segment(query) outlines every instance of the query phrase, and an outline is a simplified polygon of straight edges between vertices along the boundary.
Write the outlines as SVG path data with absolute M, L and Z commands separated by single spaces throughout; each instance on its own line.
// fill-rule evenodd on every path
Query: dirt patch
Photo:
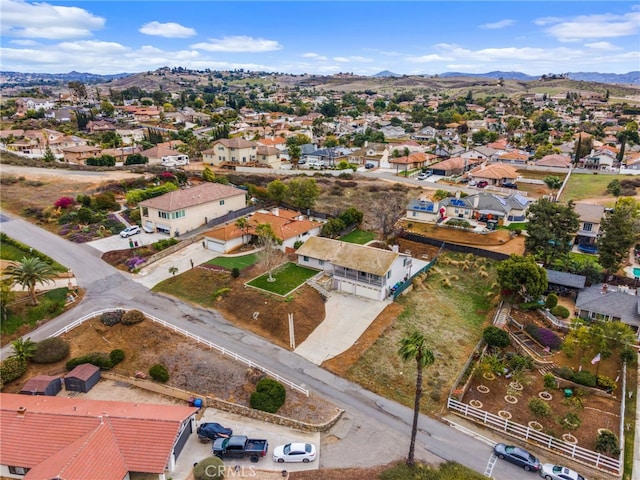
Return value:
M 323 469 L 319 471 L 308 471 L 290 472 L 288 477 L 292 480 L 316 480 L 321 477 L 324 480 L 370 480 L 378 478 L 380 474 L 391 467 L 391 465 L 361 469 L 352 468 L 342 469 Z M 322 475 L 318 475 L 320 471 Z
M 70 343 L 70 358 L 96 351 L 109 352 L 115 349 L 122 349 L 125 353 L 125 360 L 113 368 L 113 372 L 129 377 L 139 372 L 147 373 L 152 365 L 160 363 L 166 366 L 170 374 L 168 385 L 188 391 L 201 396 L 210 396 L 249 407 L 249 397 L 255 389 L 255 383 L 263 375 L 245 365 L 163 327 L 148 320 L 135 325 L 117 324 L 111 327 L 105 326 L 98 318 L 87 321 L 62 337 Z M 287 401 L 277 413 L 283 416 L 312 423 L 321 423 L 329 420 L 335 413 L 335 406 L 316 395 L 305 396 L 287 387 Z M 17 393 L 28 378 L 38 374 L 61 375 L 66 373 L 65 360 L 53 364 L 43 365 L 31 364 L 23 377 L 5 386 L 3 393 Z M 119 399 L 114 390 L 112 399 Z

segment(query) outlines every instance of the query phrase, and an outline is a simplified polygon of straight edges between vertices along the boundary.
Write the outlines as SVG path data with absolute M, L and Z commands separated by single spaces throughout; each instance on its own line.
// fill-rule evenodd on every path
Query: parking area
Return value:
M 105 252 L 117 250 L 123 250 L 131 247 L 130 242 L 137 242 L 138 246 L 149 245 L 159 240 L 169 238 L 169 235 L 158 233 L 147 233 L 141 230 L 141 233 L 136 234 L 126 238 L 123 238 L 118 234 L 86 243 L 89 245 L 103 253 Z
M 228 428 L 233 429 L 233 435 L 245 435 L 250 438 L 267 439 L 268 443 L 268 449 L 267 456 L 262 458 L 256 463 L 251 463 L 249 458 L 225 460 L 225 465 L 234 467 L 238 465 L 240 470 L 246 473 L 255 470 L 260 470 L 278 472 L 285 470 L 290 471 L 315 470 L 319 468 L 320 458 L 320 433 L 311 433 L 299 431 L 273 424 L 247 418 L 212 408 L 206 408 L 197 425 L 207 422 L 217 422 Z M 175 480 L 186 480 L 192 472 L 193 464 L 211 455 L 212 442 L 202 443 L 195 434 L 190 436 L 178 460 L 175 470 L 170 475 Z M 306 463 L 278 463 L 273 461 L 272 454 L 275 447 L 292 442 L 313 443 L 317 449 L 317 457 L 314 462 Z

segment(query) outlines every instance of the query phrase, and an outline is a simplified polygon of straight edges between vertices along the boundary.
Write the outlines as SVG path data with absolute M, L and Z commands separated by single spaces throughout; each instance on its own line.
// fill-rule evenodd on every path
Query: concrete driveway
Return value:
M 159 240 L 169 238 L 168 235 L 159 233 L 147 233 L 141 230 L 141 233 L 123 239 L 119 234 L 112 235 L 101 239 L 92 241 L 86 243 L 89 245 L 103 253 L 108 251 L 121 250 L 131 248 L 129 241 L 137 242 L 139 246 L 149 245 Z
M 366 330 L 375 319 L 391 301 L 377 301 L 332 290 L 325 305 L 326 316 L 324 321 L 308 336 L 306 340 L 295 349 L 296 353 L 317 365 L 321 365 L 325 361 L 336 356 L 349 349 Z

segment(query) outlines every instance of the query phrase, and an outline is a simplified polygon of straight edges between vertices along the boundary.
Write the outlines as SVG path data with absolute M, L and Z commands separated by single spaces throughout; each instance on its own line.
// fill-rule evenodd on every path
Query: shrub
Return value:
M 152 378 L 157 381 L 164 383 L 168 381 L 169 375 L 168 371 L 166 367 L 160 364 L 155 364 L 149 369 L 149 373 Z
M 111 361 L 112 366 L 114 366 L 122 362 L 125 358 L 125 352 L 121 349 L 114 349 L 109 353 L 109 357 Z
M 101 315 L 101 321 L 104 325 L 108 326 L 112 326 L 120 322 L 124 313 L 124 310 L 115 310 L 111 311 L 105 312 Z
M 73 198 L 64 196 L 66 197 L 61 197 L 57 199 L 54 203 L 54 206 L 60 208 L 64 209 L 68 208 L 74 204 L 75 202 Z
M 518 309 L 525 311 L 530 311 L 539 309 L 542 306 L 537 302 L 528 302 L 526 303 L 522 303 L 518 305 Z
M 574 373 L 573 369 L 571 367 L 563 366 L 565 367 L 558 368 L 554 370 L 554 373 L 558 376 L 564 379 L 571 380 L 573 379 Z
M 98 367 L 104 370 L 109 370 L 112 366 L 111 360 L 109 354 L 102 352 L 91 352 L 83 356 L 77 357 L 70 360 L 66 363 L 66 367 L 69 371 L 81 364 L 89 363 Z
M 240 275 L 240 269 L 237 267 L 233 267 L 232 270 L 231 275 L 234 279 L 239 277 Z
M 598 375 L 596 379 L 596 385 L 603 388 L 604 389 L 609 392 L 611 392 L 617 388 L 617 386 L 616 382 L 612 379 L 606 376 L 602 375 Z
M 550 293 L 546 298 L 545 304 L 546 308 L 551 309 L 553 309 L 558 303 L 558 297 L 555 293 Z
M 69 355 L 70 347 L 69 343 L 60 337 L 51 337 L 37 343 L 33 358 L 31 360 L 35 363 L 42 364 L 55 363 L 65 358 Z
M 495 326 L 489 326 L 484 329 L 483 334 L 483 338 L 488 345 L 492 347 L 496 347 L 503 348 L 510 344 L 510 339 L 508 333 L 504 330 Z
M 618 440 L 615 434 L 608 430 L 602 430 L 598 435 L 596 442 L 595 449 L 596 451 L 618 457 L 620 453 L 620 449 L 618 446 Z
M 533 360 L 530 356 L 513 355 L 508 360 L 508 367 L 512 370 L 531 370 L 533 367 Z
M 559 422 L 565 429 L 570 430 L 576 430 L 581 424 L 581 420 L 577 414 L 573 412 L 569 412 Z
M 534 324 L 527 324 L 525 327 L 525 331 L 536 341 L 543 346 L 548 347 L 553 350 L 558 350 L 562 344 L 562 340 L 552 331 L 546 328 L 538 327 Z
M 595 375 L 588 371 L 584 370 L 583 371 L 575 372 L 573 376 L 572 380 L 576 383 L 590 387 L 596 387 L 596 379 Z
M 0 387 L 21 377 L 26 373 L 28 365 L 26 361 L 17 357 L 10 357 L 0 363 Z
M 534 398 L 529 401 L 528 406 L 531 412 L 537 417 L 546 417 L 550 415 L 552 411 L 550 405 L 546 402 L 538 398 Z
M 129 310 L 122 315 L 121 322 L 124 325 L 131 325 L 136 324 L 142 322 L 145 318 L 144 314 L 138 310 Z
M 549 389 L 556 388 L 557 386 L 556 379 L 554 375 L 550 373 L 548 373 L 543 376 L 544 386 L 545 388 Z
M 162 239 L 155 242 L 151 245 L 153 249 L 157 251 L 161 251 L 179 243 L 178 239 L 171 237 L 173 238 Z
M 569 318 L 570 314 L 569 310 L 565 307 L 561 305 L 557 305 L 549 310 L 553 316 L 564 319 Z
M 212 456 L 204 459 L 195 464 L 193 470 L 193 476 L 195 480 L 218 480 L 224 478 L 224 461 L 216 456 Z
M 275 380 L 266 377 L 260 380 L 259 380 L 256 386 L 256 391 L 251 394 L 250 399 L 250 406 L 255 409 L 271 413 L 276 413 L 280 407 L 284 404 L 286 397 L 286 392 L 284 386 Z

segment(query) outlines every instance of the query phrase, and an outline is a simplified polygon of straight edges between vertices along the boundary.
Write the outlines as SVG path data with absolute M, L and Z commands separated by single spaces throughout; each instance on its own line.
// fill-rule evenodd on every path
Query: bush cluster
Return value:
M 596 451 L 607 454 L 617 457 L 620 455 L 620 449 L 618 445 L 618 440 L 615 434 L 608 430 L 602 430 L 598 435 L 596 442 L 595 449 Z
M 26 373 L 28 365 L 27 361 L 16 357 L 10 357 L 0 363 L 0 388 L 6 384 L 11 382 L 19 378 Z
M 568 318 L 570 315 L 570 311 L 565 307 L 561 305 L 557 305 L 550 309 L 551 314 L 555 316 L 556 317 L 564 319 Z
M 65 358 L 69 355 L 70 347 L 69 343 L 60 337 L 50 337 L 36 344 L 36 349 L 32 358 L 31 359 L 32 362 L 40 364 L 48 364 L 57 362 Z
M 529 401 L 528 406 L 531 412 L 537 417 L 546 417 L 551 415 L 552 411 L 550 405 L 546 402 L 541 399 L 537 398 L 533 398 Z
M 617 386 L 616 382 L 612 379 L 606 376 L 602 375 L 598 375 L 596 379 L 596 385 L 603 388 L 604 389 L 609 392 L 611 392 L 617 388 Z
M 577 372 L 569 367 L 562 367 L 555 370 L 556 375 L 560 377 L 578 384 L 583 385 L 590 387 L 595 387 L 597 383 L 595 375 L 588 371 L 584 370 Z
M 91 352 L 85 355 L 73 358 L 66 363 L 66 367 L 69 371 L 79 365 L 89 363 L 98 367 L 103 370 L 107 370 L 113 367 L 113 364 L 110 353 L 95 351 L 97 352 Z
M 556 379 L 554 375 L 550 373 L 548 373 L 543 376 L 544 386 L 544 387 L 548 389 L 552 389 L 557 387 Z
M 546 308 L 551 309 L 553 309 L 558 303 L 558 296 L 554 293 L 550 293 L 546 298 L 545 304 Z
M 145 318 L 144 314 L 138 310 L 129 310 L 122 315 L 121 322 L 124 325 L 131 325 L 136 324 L 142 322 Z
M 104 325 L 108 326 L 112 326 L 120 322 L 124 313 L 124 310 L 115 310 L 111 311 L 105 312 L 101 314 L 101 321 Z
M 111 361 L 111 365 L 114 366 L 122 362 L 125 358 L 125 352 L 121 349 L 115 349 L 110 352 L 109 357 Z
M 508 333 L 502 329 L 492 325 L 485 328 L 483 332 L 483 338 L 486 343 L 491 347 L 497 347 L 502 348 L 507 347 L 510 343 L 510 339 Z
M 250 406 L 255 409 L 275 414 L 284 403 L 286 398 L 286 392 L 284 386 L 279 382 L 273 379 L 264 377 L 256 385 L 256 391 L 251 394 L 250 399 Z
M 157 251 L 161 251 L 180 242 L 177 239 L 172 237 L 173 238 L 162 239 L 155 242 L 151 245 L 153 249 Z
M 149 373 L 152 378 L 157 381 L 164 383 L 169 380 L 169 375 L 168 371 L 165 366 L 159 364 L 155 364 L 149 369 Z
M 534 324 L 527 324 L 525 327 L 525 331 L 536 341 L 543 346 L 548 347 L 552 350 L 559 350 L 559 349 L 563 341 L 551 330 L 543 327 L 539 327 Z
M 569 412 L 560 420 L 560 424 L 567 430 L 576 430 L 581 424 L 581 420 L 577 414 L 573 412 Z

